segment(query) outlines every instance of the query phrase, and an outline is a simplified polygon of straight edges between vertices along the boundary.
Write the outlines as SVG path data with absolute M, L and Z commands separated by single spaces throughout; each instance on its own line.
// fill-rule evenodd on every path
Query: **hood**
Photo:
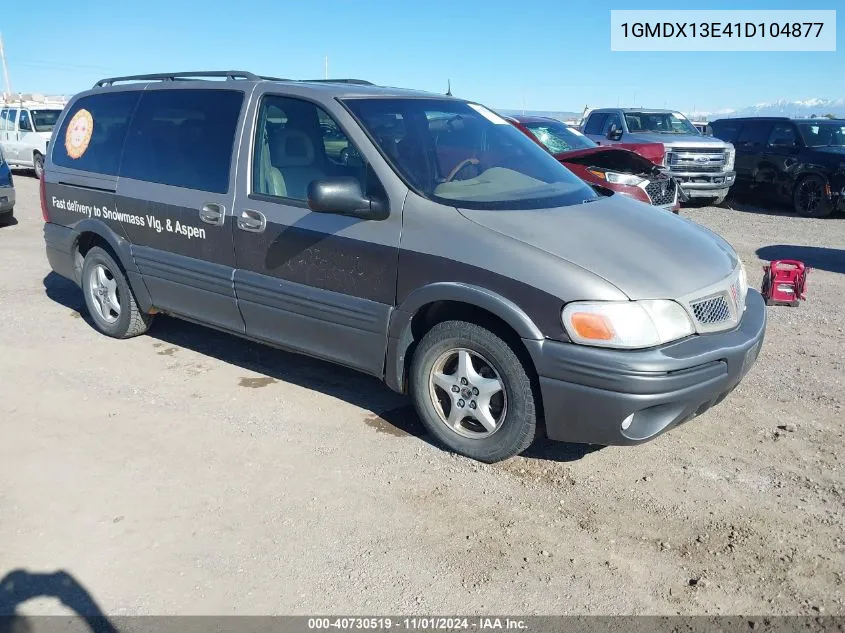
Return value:
M 598 167 L 624 173 L 652 175 L 658 169 L 653 162 L 639 154 L 629 150 L 621 148 L 617 145 L 612 145 L 565 152 L 555 154 L 555 158 L 565 164 L 577 164 L 589 167 Z M 663 152 L 663 146 L 659 145 L 661 156 Z M 654 144 L 647 144 L 646 147 L 650 147 Z
M 662 164 L 665 156 L 665 149 L 662 142 L 645 142 L 641 143 L 627 142 L 622 142 L 614 145 L 614 146 L 632 151 L 656 164 Z
M 614 195 L 588 203 L 549 209 L 502 211 L 458 209 L 463 216 L 475 223 L 546 252 L 580 267 L 610 282 L 631 299 L 676 299 L 723 280 L 734 270 L 737 264 L 736 254 L 727 242 L 707 229 L 683 218 L 622 196 Z
M 676 146 L 681 145 L 689 147 L 701 147 L 724 148 L 727 143 L 717 138 L 700 135 L 684 134 L 675 134 L 651 132 L 627 132 L 622 137 L 623 142 L 630 142 L 634 141 L 638 142 L 659 143 L 669 146 Z

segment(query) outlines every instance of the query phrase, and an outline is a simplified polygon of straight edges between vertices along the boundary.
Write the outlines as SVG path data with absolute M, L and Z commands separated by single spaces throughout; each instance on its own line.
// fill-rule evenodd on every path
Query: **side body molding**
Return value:
M 526 339 L 541 340 L 545 337 L 532 320 L 517 304 L 502 296 L 480 287 L 458 282 L 440 282 L 421 287 L 411 292 L 397 308 L 392 312 L 389 324 L 385 366 L 385 382 L 391 389 L 403 394 L 405 390 L 406 358 L 407 353 L 413 342 L 411 323 L 414 316 L 423 306 L 440 301 L 450 301 L 464 303 L 487 311 L 501 319 L 513 328 L 520 337 Z

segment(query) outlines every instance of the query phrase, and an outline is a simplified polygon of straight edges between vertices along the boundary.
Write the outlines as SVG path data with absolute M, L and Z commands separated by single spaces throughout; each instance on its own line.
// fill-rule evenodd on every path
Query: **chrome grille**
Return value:
M 727 159 L 725 150 L 705 148 L 672 148 L 667 152 L 666 163 L 671 171 L 688 172 L 724 172 Z
M 666 178 L 652 181 L 644 188 L 651 201 L 652 205 L 659 206 L 671 205 L 675 202 L 676 194 L 676 184 L 672 179 Z
M 690 306 L 697 321 L 701 324 L 706 326 L 721 323 L 732 318 L 732 312 L 725 296 L 718 296 L 692 303 Z

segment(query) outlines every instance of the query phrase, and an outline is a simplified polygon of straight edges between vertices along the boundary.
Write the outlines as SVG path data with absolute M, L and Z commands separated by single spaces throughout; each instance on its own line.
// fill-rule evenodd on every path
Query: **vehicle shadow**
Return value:
M 111 622 L 85 587 L 70 574 L 62 570 L 52 573 L 30 573 L 20 568 L 10 572 L 0 580 L 0 633 L 18 633 L 34 630 L 28 623 L 30 616 L 19 615 L 16 607 L 32 599 L 46 597 L 58 599 L 63 605 L 72 610 L 82 619 L 93 633 L 118 633 L 117 629 Z
M 338 365 L 246 340 L 233 335 L 175 318 L 159 315 L 146 335 L 170 346 L 181 347 L 264 376 L 270 379 L 292 384 L 346 401 L 372 413 L 363 420 L 365 424 L 378 432 L 397 437 L 412 436 L 439 448 L 438 444 L 429 436 L 407 398 L 393 392 L 378 379 Z M 72 282 L 51 271 L 42 281 L 48 298 L 74 311 L 92 327 L 80 289 Z M 542 439 L 522 455 L 531 458 L 565 462 L 577 460 L 596 449 L 588 446 L 555 442 Z M 245 379 L 240 382 L 242 387 L 263 386 L 267 383 Z
M 771 245 L 760 248 L 755 252 L 761 260 L 771 261 L 785 259 L 797 260 L 812 268 L 825 271 L 845 274 L 845 250 L 832 248 L 822 247 L 790 245 Z
M 11 218 L 3 222 L 0 222 L 0 229 L 14 226 L 18 224 L 19 222 L 17 218 L 13 216 Z

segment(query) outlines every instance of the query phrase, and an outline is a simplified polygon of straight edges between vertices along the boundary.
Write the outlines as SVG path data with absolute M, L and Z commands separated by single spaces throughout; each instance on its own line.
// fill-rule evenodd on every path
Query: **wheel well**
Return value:
M 405 354 L 405 362 L 403 384 L 406 390 L 410 366 L 417 344 L 430 329 L 441 322 L 455 320 L 473 323 L 489 330 L 504 340 L 511 348 L 523 364 L 532 382 L 541 418 L 543 411 L 539 386 L 539 379 L 532 359 L 519 334 L 505 321 L 490 311 L 471 304 L 457 301 L 446 300 L 432 302 L 421 307 L 411 319 L 410 328 L 410 343 Z
M 84 263 L 84 259 L 87 254 L 93 247 L 97 246 L 107 251 L 114 257 L 119 266 L 121 261 L 116 256 L 108 242 L 101 236 L 93 232 L 83 232 L 77 240 L 74 249 L 74 268 L 78 279 L 81 279 L 82 268 Z

